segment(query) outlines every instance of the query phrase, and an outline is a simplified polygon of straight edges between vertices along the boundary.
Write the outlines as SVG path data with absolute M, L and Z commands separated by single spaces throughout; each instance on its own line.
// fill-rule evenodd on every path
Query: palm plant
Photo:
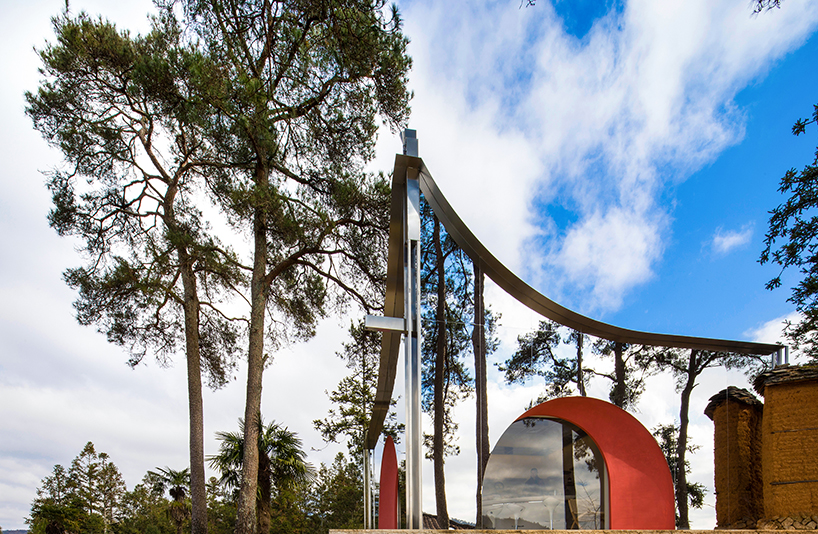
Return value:
M 189 505 L 186 501 L 187 492 L 190 485 L 190 468 L 185 468 L 184 470 L 178 471 L 166 467 L 164 468 L 156 468 L 158 472 L 152 471 L 148 471 L 148 476 L 155 492 L 160 495 L 164 495 L 166 489 L 173 500 L 169 505 L 169 515 L 176 525 L 177 534 L 182 534 L 184 523 L 190 516 L 190 509 Z
M 257 532 L 261 534 L 269 532 L 271 517 L 271 504 L 274 492 L 277 494 L 309 482 L 314 478 L 314 468 L 305 460 L 306 454 L 302 448 L 302 442 L 295 433 L 273 422 L 265 425 L 259 416 L 258 444 L 259 462 L 256 506 Z M 217 432 L 216 436 L 221 442 L 218 454 L 208 458 L 209 465 L 221 473 L 220 483 L 229 489 L 238 489 L 241 482 L 242 461 L 244 456 L 244 420 L 239 418 L 239 432 Z

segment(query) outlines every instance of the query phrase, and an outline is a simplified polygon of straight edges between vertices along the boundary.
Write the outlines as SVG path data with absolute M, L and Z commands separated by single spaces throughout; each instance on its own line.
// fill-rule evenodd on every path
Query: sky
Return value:
M 784 320 L 797 318 L 787 298 L 797 273 L 785 273 L 783 289 L 768 291 L 763 286 L 778 270 L 758 263 L 770 210 L 783 200 L 776 187 L 785 171 L 811 162 L 816 146 L 815 128 L 796 138 L 789 133 L 796 119 L 811 115 L 818 85 L 818 4 L 804 0 L 785 0 L 780 9 L 753 17 L 747 0 L 538 1 L 529 8 L 517 2 L 407 0 L 399 3 L 414 65 L 409 79 L 414 95 L 410 127 L 417 130 L 420 155 L 451 204 L 478 237 L 501 261 L 547 296 L 576 311 L 619 326 L 666 333 L 776 342 Z M 49 19 L 65 6 L 62 0 L 3 1 L 0 22 L 0 155 L 0 377 L 0 528 L 21 530 L 40 481 L 57 464 L 68 465 L 88 440 L 110 455 L 131 489 L 150 468 L 187 466 L 187 408 L 183 358 L 164 368 L 152 360 L 130 370 L 122 350 L 73 318 L 73 291 L 62 282 L 61 272 L 81 262 L 73 241 L 57 237 L 45 220 L 51 202 L 41 173 L 60 163 L 60 155 L 45 145 L 24 114 L 23 91 L 37 89 L 38 59 L 34 50 L 52 36 Z M 304 440 L 311 463 L 329 462 L 344 446 L 323 443 L 311 422 L 327 415 L 327 395 L 345 373 L 336 355 L 351 317 L 331 317 L 321 324 L 314 340 L 280 349 L 265 374 L 262 407 L 265 418 L 286 425 Z M 743 374 L 717 370 L 704 374 L 691 402 L 691 440 L 700 447 L 692 459 L 692 480 L 710 488 L 704 509 L 691 512 L 693 528 L 714 527 L 712 423 L 701 414 L 710 396 L 729 385 L 748 386 Z M 456 409 L 462 454 L 447 461 L 449 516 L 474 521 L 474 400 L 467 400 Z M 221 390 L 204 392 L 206 455 L 217 452 L 216 431 L 233 430 L 243 411 L 245 368 L 240 365 L 234 380 Z M 491 444 L 543 389 L 541 383 L 507 386 L 493 364 L 488 374 Z M 513 352 L 516 337 L 534 328 L 540 319 L 488 282 L 486 301 L 501 314 L 500 348 L 490 359 L 501 363 Z M 653 376 L 634 414 L 647 428 L 678 420 L 678 398 L 671 375 Z M 72 0 L 71 10 L 100 14 L 133 32 L 145 32 L 151 3 Z M 372 170 L 390 171 L 401 141 L 382 130 Z M 435 513 L 431 464 L 424 465 L 424 511 Z M 589 394 L 606 399 L 606 384 L 593 383 Z M 402 376 L 398 377 L 395 394 L 402 395 Z

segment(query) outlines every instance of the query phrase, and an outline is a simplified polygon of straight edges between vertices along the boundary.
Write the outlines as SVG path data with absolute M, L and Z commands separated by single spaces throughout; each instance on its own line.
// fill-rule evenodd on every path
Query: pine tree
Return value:
M 72 480 L 75 486 L 74 493 L 79 499 L 85 512 L 90 515 L 101 512 L 101 506 L 98 489 L 100 468 L 99 456 L 96 452 L 93 442 L 88 442 L 80 453 L 72 462 L 69 472 L 69 476 Z
M 335 0 L 328 2 L 302 2 L 259 0 L 185 0 L 168 7 L 169 12 L 180 5 L 197 48 L 187 60 L 197 75 L 189 89 L 209 107 L 204 124 L 209 145 L 221 159 L 220 171 L 209 174 L 215 197 L 238 229 L 251 237 L 251 259 L 245 267 L 249 277 L 248 369 L 245 408 L 245 443 L 257 442 L 266 341 L 274 347 L 291 339 L 308 339 L 329 308 L 352 299 L 367 311 L 376 309 L 384 272 L 377 253 L 387 237 L 389 190 L 386 180 L 363 172 L 363 165 L 372 159 L 378 116 L 396 130 L 408 117 L 407 73 L 411 63 L 405 52 L 407 39 L 402 35 L 397 11 L 385 15 L 385 1 Z M 237 534 L 253 533 L 259 458 L 256 447 L 246 447 L 238 501 Z
M 206 532 L 202 392 L 202 369 L 212 387 L 222 386 L 229 377 L 238 334 L 230 319 L 218 309 L 224 294 L 244 279 L 236 257 L 211 234 L 204 209 L 207 185 L 200 177 L 212 163 L 199 125 L 201 102 L 188 91 L 190 73 L 181 53 L 181 31 L 172 12 L 155 18 L 149 35 L 132 37 L 104 20 L 93 20 L 83 13 L 72 19 L 67 12 L 54 20 L 56 41 L 40 51 L 43 78 L 37 93 L 26 93 L 27 111 L 38 131 L 64 155 L 64 166 L 51 172 L 48 184 L 54 204 L 48 222 L 61 235 L 81 238 L 86 265 L 65 271 L 65 281 L 78 291 L 77 320 L 84 325 L 95 325 L 110 341 L 128 349 L 132 367 L 152 352 L 163 365 L 183 346 L 187 363 L 194 534 Z
M 343 350 L 335 354 L 344 360 L 350 374 L 341 379 L 336 389 L 327 394 L 332 405 L 326 418 L 313 421 L 314 428 L 319 431 L 326 442 L 339 442 L 345 439 L 350 454 L 360 465 L 363 460 L 363 449 L 371 415 L 377 388 L 381 343 L 381 333 L 364 329 L 363 320 L 350 325 L 349 333 L 350 341 L 343 343 Z M 397 440 L 404 424 L 396 422 L 396 413 L 391 408 L 385 419 L 382 433 Z M 396 399 L 391 399 L 391 406 L 396 405 Z
M 604 378 L 611 382 L 609 397 L 610 401 L 617 406 L 624 409 L 634 409 L 645 387 L 645 380 L 659 369 L 655 365 L 657 354 L 660 348 L 641 345 L 632 345 L 624 343 L 600 339 L 592 345 L 593 352 L 600 356 L 613 358 L 614 362 L 613 372 L 605 372 L 592 369 L 587 369 L 592 375 Z
M 99 464 L 97 489 L 99 500 L 100 513 L 103 519 L 105 527 L 104 534 L 108 534 L 113 524 L 116 520 L 116 514 L 121 500 L 127 489 L 123 478 L 116 465 L 111 462 L 107 453 L 102 452 L 98 454 Z
M 453 407 L 473 391 L 473 380 L 466 369 L 464 359 L 472 345 L 470 326 L 473 322 L 473 305 L 470 297 L 471 289 L 470 285 L 471 275 L 465 255 L 448 235 L 426 201 L 421 201 L 422 238 L 421 243 L 421 287 L 424 305 L 422 313 L 423 342 L 422 347 L 422 408 L 433 417 L 433 433 L 423 438 L 434 467 L 437 522 L 443 528 L 448 528 L 444 465 L 446 456 L 459 454 L 459 446 L 454 442 L 458 425 L 451 415 Z
M 679 477 L 677 473 L 680 466 L 677 452 L 679 433 L 679 427 L 673 423 L 666 425 L 659 425 L 653 430 L 653 434 L 657 441 L 667 461 L 675 487 Z M 703 484 L 686 482 L 686 488 L 687 500 L 689 508 L 701 509 L 704 504 L 704 498 L 706 494 L 706 489 Z M 688 443 L 686 449 L 686 453 L 693 453 L 698 450 L 699 446 Z M 685 459 L 683 465 L 685 473 L 685 477 L 690 474 L 690 464 L 689 460 Z M 681 521 L 678 506 L 677 504 L 676 511 L 676 525 L 678 529 L 681 525 Z
M 321 464 L 311 490 L 310 517 L 316 531 L 325 534 L 331 529 L 363 529 L 363 482 L 360 469 L 356 463 L 348 461 L 343 453 L 338 453 L 330 466 Z
M 545 393 L 539 398 L 544 399 L 566 395 L 570 384 L 570 377 L 575 375 L 572 369 L 570 360 L 558 357 L 555 350 L 559 345 L 561 340 L 558 323 L 546 320 L 539 323 L 537 330 L 518 336 L 517 341 L 518 347 L 514 354 L 498 367 L 505 375 L 506 383 L 523 383 L 533 376 L 543 376 L 546 388 Z
M 499 340 L 496 336 L 496 329 L 500 316 L 484 305 L 484 275 L 480 263 L 472 263 L 473 271 L 473 295 L 472 306 L 474 319 L 471 336 L 475 373 L 474 384 L 476 403 L 476 439 L 477 457 L 476 524 L 478 528 L 482 528 L 482 491 L 483 477 L 490 453 L 488 421 L 487 374 L 487 355 L 492 353 L 499 347 Z M 465 267 L 461 267 L 460 272 L 466 272 Z M 462 261 L 462 255 L 458 258 Z
M 32 504 L 30 517 L 25 520 L 33 534 L 42 534 L 46 532 L 84 532 L 105 534 L 111 531 L 112 526 L 116 519 L 120 517 L 121 502 L 126 490 L 124 482 L 118 469 L 104 452 L 97 453 L 93 443 L 89 441 L 72 461 L 71 466 L 67 471 L 62 465 L 55 465 L 51 474 L 43 479 Z

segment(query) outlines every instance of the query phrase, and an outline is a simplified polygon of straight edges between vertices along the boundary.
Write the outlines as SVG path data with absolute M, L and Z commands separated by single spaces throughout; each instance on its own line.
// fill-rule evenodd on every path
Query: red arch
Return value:
M 572 423 L 586 432 L 597 443 L 608 469 L 610 528 L 623 530 L 638 529 L 675 530 L 675 511 L 674 490 L 671 475 L 665 458 L 654 438 L 634 417 L 611 403 L 588 397 L 564 397 L 542 403 L 525 412 L 518 420 L 528 417 L 546 417 L 557 418 Z

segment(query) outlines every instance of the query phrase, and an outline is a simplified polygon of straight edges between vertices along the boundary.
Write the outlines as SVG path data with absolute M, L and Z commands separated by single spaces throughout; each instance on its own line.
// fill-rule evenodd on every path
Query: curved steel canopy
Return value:
M 433 211 L 460 248 L 476 263 L 480 262 L 486 275 L 505 291 L 532 310 L 549 319 L 586 334 L 623 343 L 763 355 L 772 354 L 780 349 L 780 345 L 644 332 L 623 328 L 592 319 L 568 309 L 549 299 L 524 282 L 490 253 L 458 216 L 438 187 L 421 158 L 396 154 L 393 176 L 387 274 L 387 286 L 384 315 L 403 318 L 403 300 L 402 191 L 408 168 L 419 170 L 420 189 Z M 400 332 L 385 332 L 383 336 L 377 393 L 365 447 L 372 449 L 377 443 L 392 396 L 401 336 Z

